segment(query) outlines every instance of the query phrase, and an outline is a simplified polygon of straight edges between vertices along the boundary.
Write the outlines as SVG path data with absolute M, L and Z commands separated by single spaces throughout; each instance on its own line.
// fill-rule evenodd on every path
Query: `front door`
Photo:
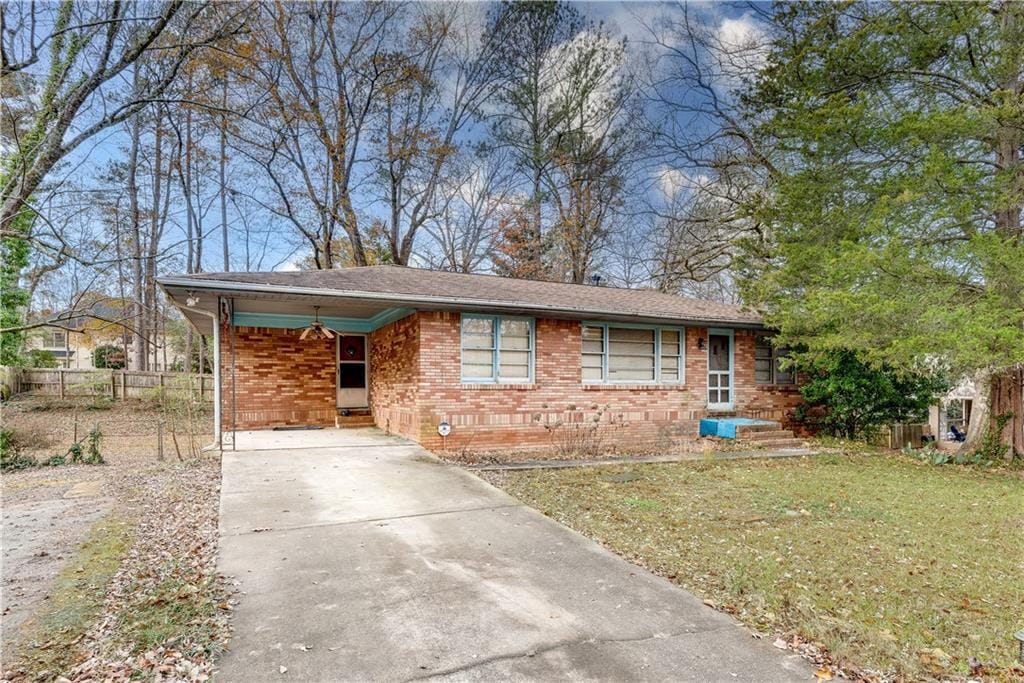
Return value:
M 708 408 L 718 410 L 731 410 L 733 406 L 732 357 L 732 346 L 733 338 L 731 334 L 720 332 L 710 331 L 708 335 Z
M 366 346 L 367 340 L 365 335 L 339 335 L 337 342 L 337 407 L 342 408 L 362 408 L 368 406 L 368 374 Z

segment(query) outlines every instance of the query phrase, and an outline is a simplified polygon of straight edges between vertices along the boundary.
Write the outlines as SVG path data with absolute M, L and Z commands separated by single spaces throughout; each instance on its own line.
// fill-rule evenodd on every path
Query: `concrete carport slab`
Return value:
M 752 638 L 740 625 L 669 582 L 627 562 L 460 469 L 440 463 L 417 445 L 383 436 L 367 446 L 362 433 L 355 445 L 326 448 L 224 453 L 220 569 L 240 582 L 232 642 L 218 667 L 221 681 L 290 680 L 308 681 L 449 679 L 456 680 L 811 680 L 811 669 L 803 660 Z

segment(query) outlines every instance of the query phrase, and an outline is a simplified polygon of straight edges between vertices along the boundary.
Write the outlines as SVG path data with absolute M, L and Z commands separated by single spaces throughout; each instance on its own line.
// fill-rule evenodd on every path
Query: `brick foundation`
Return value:
M 706 328 L 687 327 L 684 385 L 584 385 L 581 380 L 581 334 L 579 321 L 536 319 L 535 383 L 522 385 L 462 384 L 460 374 L 460 314 L 451 312 L 419 312 L 378 329 L 370 335 L 370 404 L 376 426 L 438 449 L 442 444 L 436 426 L 444 419 L 453 426 L 446 447 L 479 450 L 549 446 L 582 421 L 598 420 L 604 444 L 612 447 L 665 448 L 682 439 L 696 438 L 698 420 L 705 415 L 707 352 L 697 347 L 699 338 L 707 339 Z M 239 327 L 236 331 L 238 429 L 303 424 L 335 424 L 335 364 L 334 341 L 299 341 L 294 331 Z M 794 386 L 757 386 L 754 381 L 754 331 L 736 329 L 734 339 L 735 412 L 739 415 L 779 420 L 791 428 L 790 412 L 800 401 Z M 231 428 L 230 361 L 224 360 L 224 426 Z M 230 351 L 230 335 L 225 334 L 221 349 L 226 360 Z

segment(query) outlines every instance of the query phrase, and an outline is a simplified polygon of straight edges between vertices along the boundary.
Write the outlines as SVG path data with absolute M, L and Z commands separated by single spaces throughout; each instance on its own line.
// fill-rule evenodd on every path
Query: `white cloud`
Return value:
M 716 28 L 716 37 L 721 48 L 721 68 L 723 74 L 731 86 L 737 85 L 749 78 L 765 66 L 768 54 L 768 36 L 757 20 L 748 13 L 736 18 L 723 18 Z
M 680 169 L 664 166 L 656 172 L 657 185 L 666 199 L 672 200 L 682 193 L 698 191 L 709 187 L 712 182 L 711 178 L 703 173 L 692 174 Z

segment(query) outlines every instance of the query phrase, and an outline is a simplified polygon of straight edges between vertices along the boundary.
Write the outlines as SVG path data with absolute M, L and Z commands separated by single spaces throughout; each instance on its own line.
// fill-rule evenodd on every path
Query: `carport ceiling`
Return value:
M 189 290 L 179 287 L 164 287 L 174 306 L 179 308 L 186 318 L 200 333 L 208 335 L 213 331 L 211 314 L 215 314 L 217 297 L 233 300 L 235 313 L 299 315 L 308 315 L 312 320 L 315 306 L 320 306 L 319 316 L 364 319 L 370 318 L 394 307 L 395 303 L 334 296 L 253 292 L 247 292 L 240 296 L 238 292 L 205 290 L 199 291 Z M 188 305 L 190 297 L 194 299 L 193 306 Z

